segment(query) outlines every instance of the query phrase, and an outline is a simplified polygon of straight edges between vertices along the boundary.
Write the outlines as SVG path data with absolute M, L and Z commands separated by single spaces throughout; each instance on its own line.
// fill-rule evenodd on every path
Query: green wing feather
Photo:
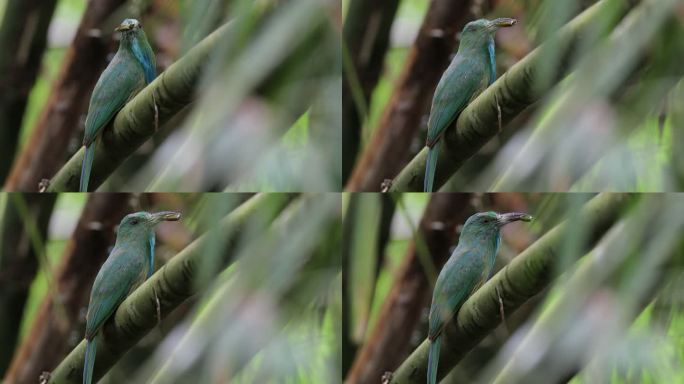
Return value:
M 461 249 L 457 248 L 455 252 L 440 273 L 435 285 L 429 317 L 429 337 L 431 341 L 441 334 L 444 326 L 457 312 L 469 296 L 483 281 L 484 262 L 480 251 L 471 249 Z
M 437 86 L 433 98 L 428 126 L 427 145 L 432 146 L 439 139 L 446 128 L 453 122 L 472 99 L 481 91 L 483 80 L 489 76 L 485 71 L 485 64 L 480 60 L 458 54 L 444 73 Z
M 138 283 L 141 278 L 141 269 L 146 273 L 146 268 L 142 268 L 134 263 L 130 263 L 129 260 L 136 260 L 140 257 L 129 257 L 119 248 L 115 248 L 101 269 L 96 278 L 91 293 L 90 303 L 86 317 L 87 322 L 85 335 L 87 339 L 93 338 L 107 319 L 109 318 L 118 306 Z
M 119 51 L 100 77 L 94 89 L 90 102 L 85 125 L 84 146 L 92 143 L 103 128 L 125 104 L 129 99 L 145 86 L 145 76 L 141 66 L 131 54 Z

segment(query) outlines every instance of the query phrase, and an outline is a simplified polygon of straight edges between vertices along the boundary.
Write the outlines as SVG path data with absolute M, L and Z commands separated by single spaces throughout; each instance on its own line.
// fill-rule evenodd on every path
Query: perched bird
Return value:
M 92 94 L 86 119 L 83 143 L 86 149 L 81 172 L 80 187 L 80 192 L 87 192 L 88 184 L 94 156 L 95 141 L 100 135 L 102 130 L 121 108 L 136 94 L 156 77 L 156 66 L 155 57 L 140 23 L 134 19 L 126 19 L 114 30 L 121 32 L 121 39 L 117 53 L 98 79 Z
M 516 19 L 506 18 L 499 18 L 492 21 L 481 19 L 467 23 L 462 32 L 458 52 L 442 76 L 437 86 L 433 97 L 428 125 L 426 144 L 428 151 L 424 181 L 424 192 L 432 192 L 441 138 L 446 128 L 456 120 L 468 103 L 476 97 L 496 79 L 494 34 L 501 27 L 510 27 L 516 23 Z
M 161 212 L 155 213 L 138 212 L 127 215 L 123 218 L 119 226 L 115 244 L 109 256 L 97 274 L 91 292 L 90 301 L 86 317 L 86 348 L 83 375 L 83 384 L 91 384 L 96 352 L 96 336 L 107 319 L 111 316 L 122 301 L 136 288 L 152 275 L 154 267 L 155 226 L 162 221 L 178 221 L 182 214 L 175 212 Z
M 429 331 L 428 335 L 429 345 L 427 380 L 429 384 L 436 384 L 441 335 L 446 325 L 457 313 L 468 297 L 487 281 L 491 274 L 500 242 L 500 228 L 504 225 L 514 221 L 531 221 L 532 217 L 523 213 L 512 213 L 498 214 L 494 212 L 486 212 L 473 214 L 466 222 L 462 229 L 457 246 L 439 274 L 435 284 L 429 316 Z

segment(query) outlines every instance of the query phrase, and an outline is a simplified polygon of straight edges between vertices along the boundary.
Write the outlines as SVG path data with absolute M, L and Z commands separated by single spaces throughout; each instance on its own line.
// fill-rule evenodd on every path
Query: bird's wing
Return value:
M 127 259 L 119 247 L 114 249 L 98 274 L 92 288 L 89 307 L 86 317 L 86 338 L 91 339 L 126 297 L 139 279 L 139 273 L 133 270 L 132 265 L 120 262 Z
M 85 125 L 84 145 L 88 145 L 93 142 L 101 130 L 127 102 L 136 93 L 145 85 L 144 75 L 140 69 L 140 65 L 124 55 L 117 54 L 101 75 L 93 91 L 91 98 Z
M 478 91 L 482 83 L 485 72 L 480 61 L 457 54 L 457 56 L 444 73 L 437 86 L 433 97 L 430 116 L 428 123 L 427 145 L 430 146 L 439 138 L 447 127 L 454 121 Z
M 432 303 L 429 316 L 429 338 L 433 339 L 441 334 L 444 327 L 458 311 L 461 306 L 482 281 L 482 271 L 484 267 L 483 259 L 477 250 L 467 249 L 457 247 L 450 260 L 440 273 L 434 288 Z

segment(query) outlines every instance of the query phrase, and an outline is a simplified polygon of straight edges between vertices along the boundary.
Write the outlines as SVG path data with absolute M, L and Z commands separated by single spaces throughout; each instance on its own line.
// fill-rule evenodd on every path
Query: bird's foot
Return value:
M 39 182 L 38 189 L 40 193 L 41 193 L 45 192 L 48 188 L 50 184 L 50 180 L 45 178 L 44 178 Z
M 48 383 L 51 377 L 51 372 L 47 371 L 43 371 L 39 377 L 39 382 L 40 384 L 44 384 Z
M 393 377 L 393 373 L 391 371 L 387 371 L 382 375 L 381 379 L 381 383 L 384 384 L 389 384 L 391 381 Z
M 384 193 L 388 192 L 390 189 L 392 185 L 393 181 L 392 179 L 385 179 L 381 184 L 381 192 Z

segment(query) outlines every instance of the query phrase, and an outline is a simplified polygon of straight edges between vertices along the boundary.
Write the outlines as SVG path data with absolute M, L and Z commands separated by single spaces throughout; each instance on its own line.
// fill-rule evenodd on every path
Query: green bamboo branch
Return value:
M 203 68 L 221 40 L 227 39 L 231 30 L 231 23 L 224 25 L 205 38 L 184 56 L 172 65 L 139 93 L 123 108 L 103 131 L 101 140 L 97 141 L 90 186 L 93 191 L 130 155 L 147 140 L 155 134 L 157 127 L 160 127 L 193 101 Z M 80 171 L 85 151 L 83 146 L 57 173 L 48 184 L 47 192 L 77 191 L 80 178 Z M 155 100 L 158 113 L 155 118 Z
M 264 194 L 253 197 L 230 213 L 211 231 L 203 235 L 186 247 L 127 298 L 119 307 L 112 318 L 105 323 L 99 336 L 94 373 L 94 380 L 101 378 L 118 359 L 159 323 L 158 313 L 162 319 L 188 298 L 196 293 L 198 272 L 204 255 L 210 252 L 215 239 L 219 237 L 223 240 L 222 265 L 226 265 L 232 262 L 234 248 L 246 229 L 253 230 L 255 225 L 265 229 L 288 204 L 294 195 L 278 194 Z M 85 348 L 84 340 L 51 372 L 49 383 L 81 383 Z
M 451 326 L 446 328 L 445 335 L 441 348 L 438 378 L 442 378 L 475 346 L 489 333 L 498 326 L 501 320 L 500 315 L 499 296 L 503 301 L 503 307 L 506 314 L 511 314 L 525 302 L 543 290 L 554 278 L 552 270 L 557 255 L 561 253 L 565 238 L 575 230 L 569 221 L 565 221 L 552 229 L 525 250 L 470 297 L 461 308 Z M 586 203 L 573 223 L 581 223 L 588 234 L 588 238 L 584 245 L 584 250 L 577 251 L 583 253 L 599 240 L 618 219 L 634 198 L 628 195 L 614 194 L 601 194 Z M 394 373 L 391 384 L 420 383 L 425 382 L 429 342 L 425 340 L 401 365 Z
M 519 114 L 551 90 L 571 69 L 571 61 L 581 40 L 593 35 L 599 31 L 613 28 L 620 20 L 639 1 L 629 0 L 603 0 L 586 10 L 560 29 L 559 33 L 533 51 L 512 67 L 501 77 L 470 104 L 461 114 L 455 126 L 450 127 L 445 133 L 443 150 L 440 151 L 435 180 L 437 187 L 441 186 L 468 160 L 480 150 L 488 141 L 499 133 L 500 126 L 505 126 Z M 389 191 L 422 191 L 427 152 L 425 147 L 410 161 L 393 181 Z M 539 81 L 537 74 L 543 73 L 549 59 L 556 55 L 560 57 L 553 78 L 548 81 Z

